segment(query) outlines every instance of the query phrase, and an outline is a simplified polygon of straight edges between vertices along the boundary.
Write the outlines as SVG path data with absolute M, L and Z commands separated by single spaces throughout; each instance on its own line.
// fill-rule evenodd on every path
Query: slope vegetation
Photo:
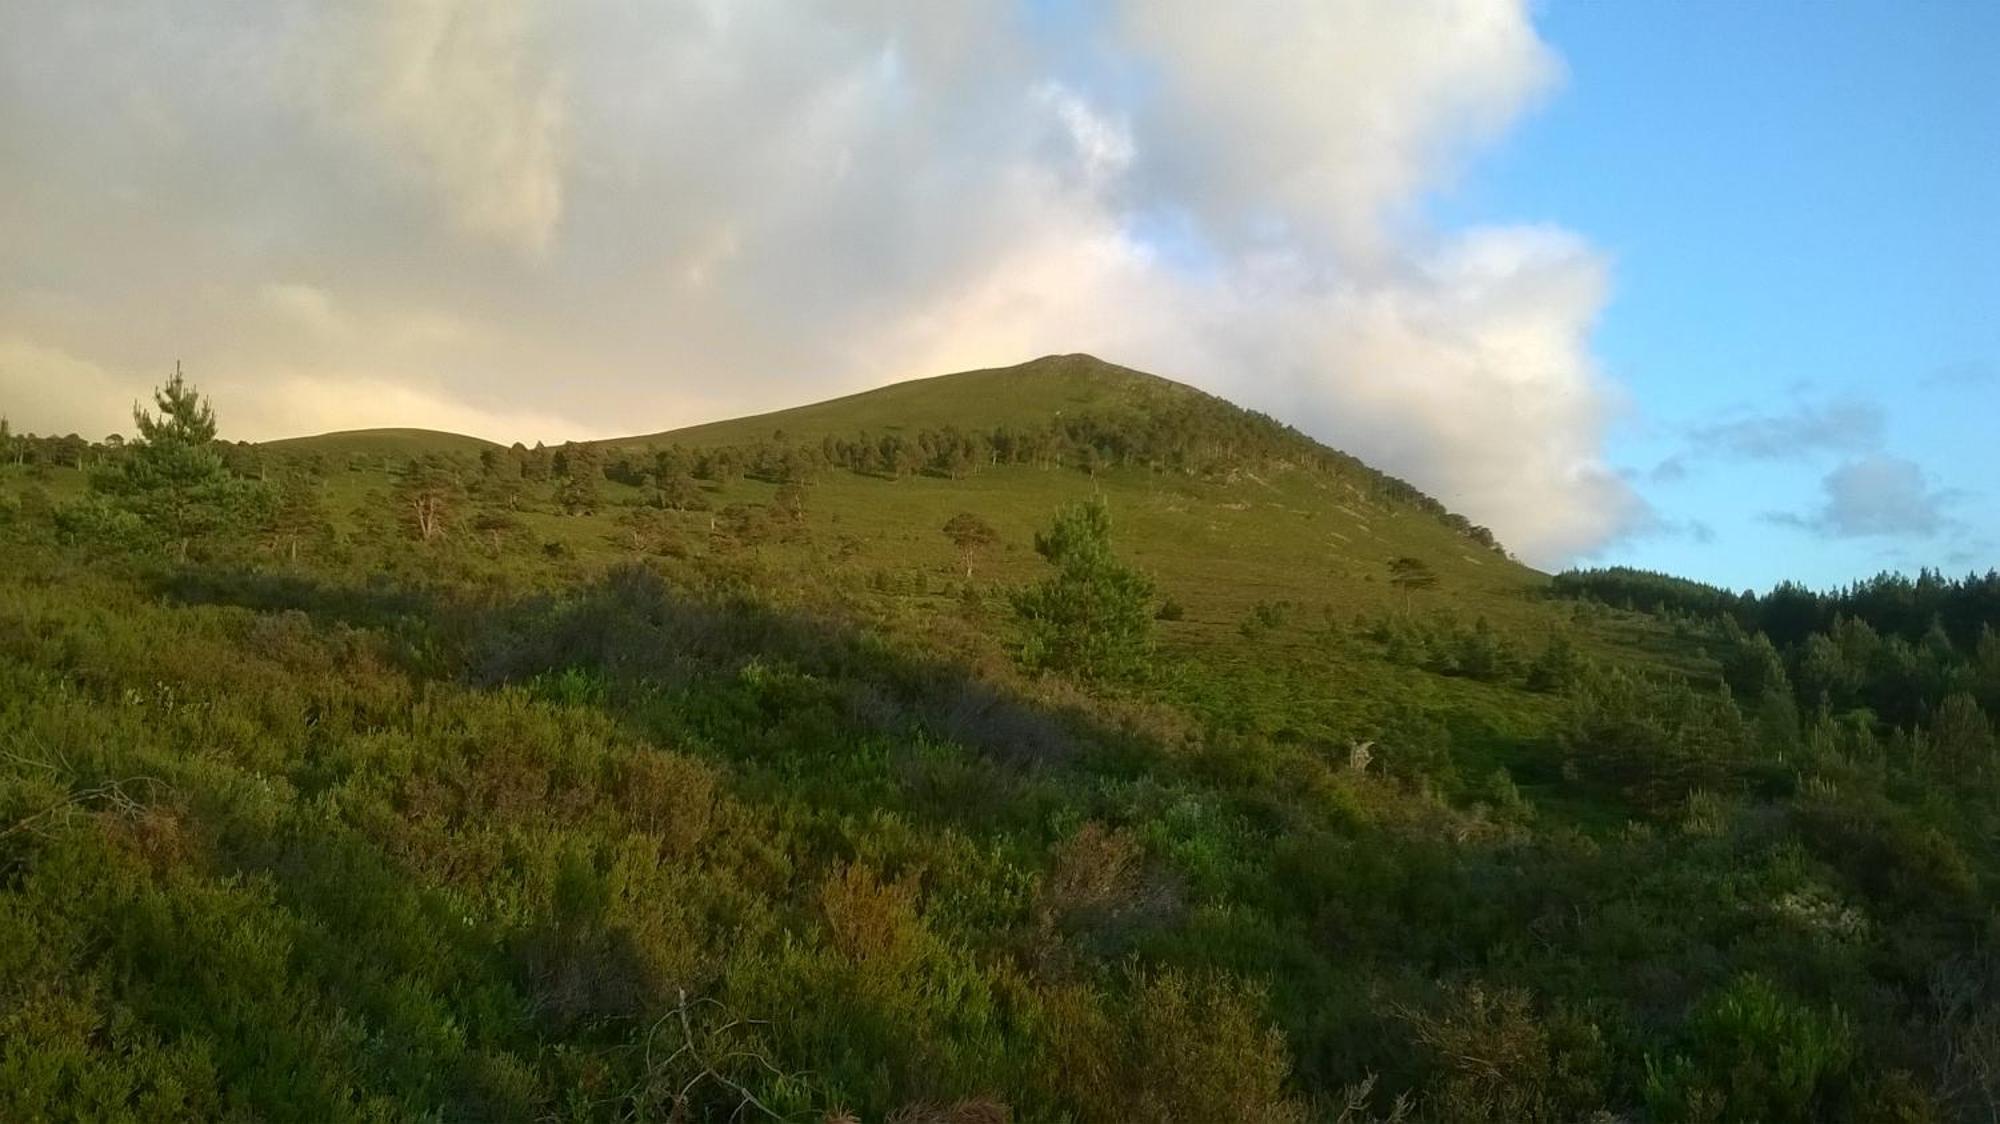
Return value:
M 263 443 L 261 448 L 285 456 L 325 456 L 331 458 L 345 458 L 350 456 L 407 458 L 431 454 L 477 454 L 484 449 L 500 447 L 493 442 L 479 438 L 441 431 L 412 428 L 376 428 L 332 432 L 318 435 L 281 439 Z
M 771 438 L 776 433 L 816 441 L 825 436 L 847 436 L 861 432 L 913 434 L 921 429 L 1023 427 L 1042 424 L 1065 413 L 1140 413 L 1170 402 L 1189 402 L 1210 397 L 1193 388 L 1081 354 L 1044 357 L 1021 365 L 915 379 L 806 406 L 607 442 L 612 447 L 630 448 L 676 443 L 691 446 L 747 444 Z
M 2000 707 L 2000 577 L 1746 599 L 1648 574 L 1538 575 L 1422 494 L 1274 422 L 1175 384 L 1075 356 L 903 385 L 759 418 L 591 445 L 526 450 L 403 430 L 255 446 L 61 449 L 33 440 L 0 454 L 0 1119 L 431 1119 L 1196 1122 L 1942 1121 L 1979 1119 L 2000 1096 L 2000 763 L 1988 714 Z

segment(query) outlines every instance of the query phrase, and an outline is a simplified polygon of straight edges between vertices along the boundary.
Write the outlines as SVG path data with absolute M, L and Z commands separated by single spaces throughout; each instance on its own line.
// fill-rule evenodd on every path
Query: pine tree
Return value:
M 118 494 L 121 500 L 166 542 L 181 562 L 186 560 L 193 542 L 220 531 L 247 513 L 254 503 L 254 491 L 232 475 L 215 443 L 217 425 L 212 406 L 185 379 L 178 363 L 171 379 L 153 393 L 157 414 L 135 405 L 133 415 L 138 432 L 131 454 L 116 472 L 95 483 Z
M 481 509 L 472 519 L 472 529 L 486 540 L 490 553 L 499 558 L 510 541 L 520 538 L 527 529 L 511 508 L 489 504 Z
M 562 456 L 564 479 L 558 491 L 558 505 L 567 515 L 594 514 L 602 505 L 603 466 L 601 453 L 596 446 L 585 444 L 565 445 Z
M 742 465 L 733 451 L 727 448 L 722 448 L 711 451 L 703 456 L 697 464 L 698 475 L 722 486 L 726 486 L 742 476 Z
M 1035 548 L 1057 571 L 1041 583 L 1016 592 L 1011 600 L 1027 632 L 1022 658 L 1031 666 L 1070 672 L 1086 678 L 1131 678 L 1144 671 L 1151 652 L 1152 582 L 1142 574 L 1118 561 L 1110 548 L 1111 523 L 1109 510 L 1100 498 L 1063 508 L 1048 531 L 1036 536 Z
M 1989 712 L 2000 713 L 2000 634 L 1990 626 L 1983 626 L 1975 651 L 1974 670 L 1974 681 L 1982 704 Z
M 690 511 L 705 510 L 708 505 L 699 486 L 692 475 L 684 471 L 674 475 L 659 478 L 656 499 L 657 506 L 673 510 Z
M 620 541 L 636 553 L 668 553 L 678 549 L 678 528 L 673 517 L 659 508 L 633 507 L 619 517 L 618 523 L 626 532 Z
M 789 482 L 780 486 L 774 494 L 770 505 L 773 516 L 781 522 L 794 525 L 802 523 L 806 514 L 807 500 L 807 492 L 803 485 L 795 482 Z
M 531 449 L 520 454 L 522 474 L 523 479 L 531 483 L 542 483 L 548 481 L 552 474 L 553 455 L 540 441 Z
M 1961 782 L 1980 786 L 1995 768 L 1995 739 L 1993 727 L 1973 697 L 1965 692 L 1953 692 L 1943 699 L 1931 721 L 1928 756 L 1940 775 L 1954 778 Z
M 497 506 L 511 511 L 519 508 L 523 486 L 522 461 L 510 451 L 496 448 L 483 449 L 480 455 L 481 473 L 477 487 L 481 499 L 490 506 Z
M 464 498 L 463 486 L 451 465 L 437 455 L 426 455 L 407 464 L 399 475 L 395 490 L 395 499 L 406 525 L 417 539 L 427 544 L 447 535 Z
M 331 538 L 332 528 L 328 518 L 319 481 L 305 473 L 295 472 L 286 475 L 280 485 L 274 506 L 270 529 L 273 548 L 285 554 L 288 560 L 296 562 L 302 548 L 322 543 Z
M 1402 556 L 1392 560 L 1388 565 L 1390 583 L 1404 592 L 1405 609 L 1408 609 L 1410 596 L 1413 591 L 1434 588 L 1438 583 L 1438 577 L 1428 564 L 1422 560 L 1411 556 Z
M 654 505 L 661 508 L 684 511 L 699 510 L 706 506 L 693 473 L 693 461 L 682 447 L 677 445 L 656 453 L 652 472 L 655 488 Z
M 975 556 L 998 542 L 998 533 L 984 520 L 971 512 L 959 512 L 943 525 L 942 532 L 960 552 L 967 579 L 973 576 Z

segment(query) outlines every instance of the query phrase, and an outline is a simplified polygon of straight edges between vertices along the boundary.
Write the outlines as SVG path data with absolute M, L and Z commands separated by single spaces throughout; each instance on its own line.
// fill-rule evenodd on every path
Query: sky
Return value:
M 130 406 L 179 361 L 216 403 L 226 437 L 256 439 L 363 426 L 418 425 L 526 442 L 623 435 L 798 404 L 907 378 L 1081 351 L 1176 378 L 1270 413 L 1431 491 L 1539 567 L 1630 563 L 1742 588 L 1793 577 L 1824 586 L 1890 569 L 1999 565 L 2000 267 L 2000 6 L 1971 0 L 1633 4 L 1556 0 L 1272 0 L 1249 6 L 1178 0 L 576 0 L 124 1 L 100 5 L 0 3 L 0 408 L 21 431 L 127 431 Z

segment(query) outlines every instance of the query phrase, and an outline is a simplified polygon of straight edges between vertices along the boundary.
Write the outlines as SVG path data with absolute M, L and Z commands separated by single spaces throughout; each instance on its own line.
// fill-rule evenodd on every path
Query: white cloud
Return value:
M 1644 521 L 1644 507 L 1598 454 L 1614 395 L 1591 359 L 1588 333 L 1606 297 L 1606 265 L 1589 245 L 1552 227 L 1428 230 L 1418 204 L 1553 86 L 1560 69 L 1518 0 L 1287 1 L 1251 8 L 1176 0 L 1114 7 L 1104 26 L 1054 41 L 1014 2 L 797 4 L 584 0 L 560 7 L 444 0 L 255 7 L 157 2 L 77 21 L 39 4 L 0 9 L 0 257 L 29 264 L 0 279 L 0 336 L 22 342 L 5 404 L 30 428 L 102 393 L 73 363 L 138 389 L 181 356 L 238 435 L 387 423 L 461 428 L 499 439 L 615 435 L 793 404 L 903 377 L 1082 350 L 1186 380 L 1285 418 L 1437 493 L 1535 561 L 1556 562 Z M 122 416 L 130 390 L 100 412 Z
M 1945 510 L 1956 497 L 1952 492 L 1936 488 L 1920 466 L 1908 459 L 1877 453 L 1840 464 L 1823 479 L 1824 504 L 1811 515 L 1774 514 L 1768 517 L 1772 522 L 1804 528 L 1826 537 L 1845 538 L 1876 537 L 1932 538 L 1952 526 Z
M 561 215 L 565 116 L 564 83 L 540 56 L 533 7 L 520 0 L 367 0 L 327 8 L 324 23 L 314 20 L 300 28 L 296 50 L 317 57 L 319 86 L 306 92 L 311 106 L 331 125 L 348 132 L 366 156 L 424 186 L 440 202 L 453 225 L 469 234 L 537 252 L 549 245 Z
M 1136 153 L 1129 126 L 1123 122 L 1110 119 L 1076 92 L 1060 82 L 1048 82 L 1036 88 L 1036 95 L 1052 109 L 1068 133 L 1087 181 L 1095 186 L 1128 170 Z
M 1281 0 L 1249 7 L 1192 0 L 1127 0 L 1120 6 L 1128 45 L 1161 88 L 1142 133 L 1164 192 L 1208 214 L 1210 228 L 1224 235 L 1253 234 L 1276 226 L 1286 239 L 1333 245 L 1350 266 L 1386 252 L 1404 211 L 1473 147 L 1500 134 L 1560 76 L 1558 61 L 1535 34 L 1525 4 L 1490 0 L 1393 0 L 1389 2 Z

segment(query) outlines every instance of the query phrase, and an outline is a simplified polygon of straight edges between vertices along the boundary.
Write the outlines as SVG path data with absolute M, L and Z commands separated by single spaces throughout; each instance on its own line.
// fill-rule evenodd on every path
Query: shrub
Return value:
M 1437 1012 L 1402 1009 L 1399 1013 L 1439 1074 L 1423 1101 L 1434 1118 L 1461 1124 L 1562 1124 L 1581 1119 L 1601 1105 L 1609 1057 L 1595 1025 L 1560 1013 L 1544 1018 L 1536 1016 L 1527 993 L 1517 988 L 1490 992 L 1475 982 L 1450 991 Z
M 1044 1004 L 1046 1047 L 1037 1069 L 1058 1085 L 1062 1099 L 1080 1106 L 1083 1120 L 1140 1124 L 1204 1124 L 1224 1120 L 1255 1124 L 1296 1124 L 1304 1119 L 1303 1109 L 1283 1088 L 1290 1066 L 1283 1035 L 1260 1018 L 1263 994 L 1225 977 L 1168 971 L 1151 975 L 1135 974 L 1129 978 L 1129 1018 L 1112 1018 L 1103 999 L 1075 987 L 1053 993 Z
M 1239 627 L 1240 634 L 1254 641 L 1283 626 L 1289 617 L 1292 606 L 1289 601 L 1259 601 L 1255 604 Z
M 1661 1121 L 1706 1121 L 1781 1124 L 1827 1119 L 1847 1092 L 1846 1081 L 1855 1057 L 1854 1035 L 1848 1020 L 1837 1010 L 1826 1014 L 1787 998 L 1759 976 L 1745 975 L 1700 1002 L 1686 1025 L 1686 1049 L 1665 1059 L 1648 1057 L 1643 1092 L 1648 1109 Z
M 1567 689 L 1577 681 L 1582 670 L 1582 660 L 1571 641 L 1563 635 L 1552 635 L 1541 651 L 1529 665 L 1525 685 L 1532 691 L 1556 692 Z

